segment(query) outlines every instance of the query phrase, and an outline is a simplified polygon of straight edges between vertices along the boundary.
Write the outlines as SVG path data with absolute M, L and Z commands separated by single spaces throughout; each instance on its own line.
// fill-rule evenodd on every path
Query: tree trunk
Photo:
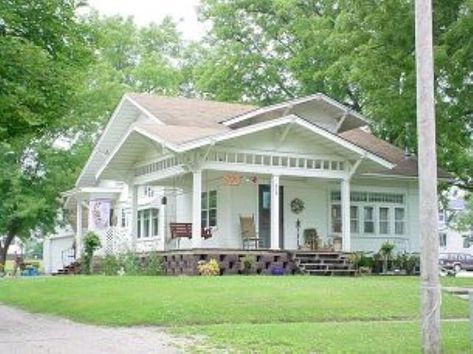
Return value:
M 13 233 L 8 233 L 8 234 L 2 246 L 0 243 L 0 266 L 5 266 L 8 250 L 10 245 L 14 238 L 15 237 Z
M 432 21 L 432 0 L 416 0 L 416 56 L 417 78 L 417 124 L 418 146 L 419 189 L 421 248 L 421 327 L 422 347 L 423 353 L 434 354 L 440 353 L 440 312 L 441 296 L 439 283 L 438 250 L 439 245 L 438 234 L 438 210 L 436 144 L 435 137 L 434 79 L 433 64 Z

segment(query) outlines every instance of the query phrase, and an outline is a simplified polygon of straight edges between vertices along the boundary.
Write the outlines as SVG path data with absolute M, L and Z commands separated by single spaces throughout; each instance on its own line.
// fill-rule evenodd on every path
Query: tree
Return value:
M 212 22 L 213 26 L 205 42 L 201 60 L 193 68 L 196 89 L 216 99 L 235 101 L 241 100 L 264 104 L 273 103 L 295 96 L 323 92 L 372 118 L 374 133 L 401 147 L 417 152 L 415 101 L 414 0 L 263 0 L 259 1 L 243 0 L 228 1 L 216 0 L 203 0 L 200 17 Z M 471 132 L 473 113 L 471 73 L 473 69 L 473 3 L 468 0 L 437 1 L 434 22 L 434 42 L 436 49 L 435 92 L 437 104 L 437 127 L 442 133 L 438 138 L 438 152 L 440 164 L 458 177 L 458 184 L 465 188 L 472 188 L 473 162 Z
M 76 20 L 75 11 L 80 2 L 73 0 L 7 0 L 0 3 L 0 182 L 0 236 L 0 264 L 4 264 L 9 245 L 15 237 L 28 238 L 33 230 L 49 230 L 53 227 L 57 206 L 58 188 L 62 188 L 70 177 L 67 173 L 78 168 L 68 163 L 74 161 L 74 155 L 54 147 L 57 138 L 69 131 L 74 122 L 70 113 L 74 103 L 78 73 L 89 64 L 90 58 L 89 38 L 86 26 Z

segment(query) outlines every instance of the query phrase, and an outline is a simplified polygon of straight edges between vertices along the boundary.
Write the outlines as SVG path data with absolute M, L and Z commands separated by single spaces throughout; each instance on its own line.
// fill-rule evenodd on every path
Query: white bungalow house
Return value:
M 243 249 L 240 228 L 240 216 L 253 216 L 259 240 L 255 247 L 274 250 L 296 250 L 303 246 L 303 230 L 315 227 L 323 245 L 328 247 L 341 238 L 343 251 L 363 250 L 376 252 L 384 241 L 393 242 L 399 251 L 419 251 L 418 196 L 417 163 L 414 157 L 405 156 L 402 150 L 370 134 L 367 119 L 323 94 L 316 94 L 261 108 L 246 105 L 129 93 L 122 98 L 84 167 L 73 190 L 69 191 L 66 206 L 76 214 L 75 229 L 78 248 L 87 229 L 96 229 L 103 238 L 103 252 L 127 249 L 139 252 L 151 250 L 162 251 L 192 249 Z M 186 223 L 191 226 L 191 238 L 173 238 L 170 229 L 171 223 Z M 304 204 L 303 210 L 296 214 L 290 204 L 296 199 Z M 439 171 L 439 177 L 448 178 L 447 174 Z

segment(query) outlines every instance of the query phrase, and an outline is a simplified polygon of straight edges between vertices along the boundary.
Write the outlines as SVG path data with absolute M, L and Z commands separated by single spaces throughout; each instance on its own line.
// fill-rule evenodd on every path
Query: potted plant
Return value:
M 318 234 L 316 229 L 314 228 L 309 228 L 304 230 L 304 239 L 305 245 L 309 247 L 311 251 L 312 250 L 316 250 L 318 247 Z

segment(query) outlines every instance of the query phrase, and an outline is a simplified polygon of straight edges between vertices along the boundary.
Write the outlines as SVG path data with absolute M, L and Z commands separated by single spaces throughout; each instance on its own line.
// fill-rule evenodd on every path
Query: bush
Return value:
M 207 276 L 213 276 L 220 275 L 220 269 L 218 263 L 215 259 L 211 259 L 211 260 L 207 262 L 203 261 L 199 261 L 198 264 L 197 268 L 200 275 Z
M 145 275 L 153 276 L 162 274 L 163 266 L 163 261 L 162 257 L 157 254 L 156 252 L 152 252 L 143 260 L 142 267 L 142 274 Z
M 132 252 L 128 252 L 117 256 L 112 255 L 108 255 L 103 258 L 100 263 L 100 270 L 102 274 L 107 275 L 145 275 L 154 276 L 162 274 L 163 268 L 163 264 L 162 257 L 155 252 L 153 252 L 146 256 L 141 257 Z
M 101 266 L 101 270 L 103 274 L 108 275 L 117 275 L 117 273 L 120 269 L 121 267 L 119 261 L 116 256 L 112 255 L 107 255 L 102 259 Z
M 247 275 L 252 273 L 254 269 L 255 263 L 255 257 L 250 255 L 247 255 L 243 258 L 242 263 L 242 269 L 241 269 L 243 274 L 247 274 Z
M 81 271 L 85 274 L 91 274 L 91 265 L 93 257 L 93 253 L 101 246 L 100 240 L 97 234 L 93 232 L 88 232 L 84 237 L 84 250 L 81 256 Z
M 119 263 L 120 267 L 123 267 L 126 274 L 131 275 L 140 275 L 141 271 L 141 260 L 139 256 L 134 253 L 130 251 L 119 256 Z

